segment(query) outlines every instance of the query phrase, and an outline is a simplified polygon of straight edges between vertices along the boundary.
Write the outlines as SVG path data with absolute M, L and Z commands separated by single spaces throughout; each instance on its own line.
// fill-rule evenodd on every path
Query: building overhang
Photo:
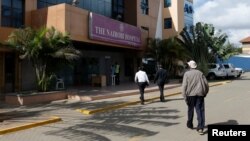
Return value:
M 66 4 L 59 4 L 45 8 L 32 11 L 31 16 L 32 14 L 32 19 L 31 26 L 38 28 L 43 26 L 46 27 L 54 27 L 58 30 L 62 32 L 67 32 L 70 34 L 70 38 L 75 41 L 82 42 L 90 43 L 121 48 L 126 48 L 138 50 L 143 50 L 144 48 L 143 46 L 147 40 L 143 38 L 140 28 L 118 21 L 114 20 L 110 18 L 95 14 L 83 9 Z M 101 37 L 101 34 L 106 34 L 106 35 Z M 103 22 L 99 21 L 101 17 Z M 99 26 L 99 30 L 97 30 L 97 25 Z M 102 33 L 98 35 L 99 37 L 97 37 L 97 33 Z

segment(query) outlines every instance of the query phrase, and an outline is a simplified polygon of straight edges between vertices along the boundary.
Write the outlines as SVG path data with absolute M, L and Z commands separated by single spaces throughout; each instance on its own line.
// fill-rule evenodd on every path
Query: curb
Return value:
M 213 83 L 208 86 L 211 87 L 222 85 L 233 82 L 231 81 L 225 81 L 221 82 L 211 82 Z
M 85 101 L 92 101 L 105 99 L 114 98 L 128 96 L 137 95 L 139 92 L 139 90 L 134 90 L 134 91 L 122 93 L 120 94 L 111 94 L 107 95 L 91 96 L 74 96 L 77 97 L 78 100 Z M 152 89 L 147 89 L 146 88 L 145 93 L 154 92 L 159 90 L 158 88 L 154 88 Z M 177 85 L 179 86 L 175 85 L 177 86 L 172 86 L 164 88 L 165 90 L 174 88 L 179 87 L 182 85 Z M 73 97 L 72 99 L 74 99 Z
M 83 109 L 79 109 L 75 110 L 83 114 L 88 115 L 94 114 L 97 113 L 104 112 L 112 110 L 117 109 L 128 106 L 133 105 L 135 105 L 141 102 L 141 101 L 136 100 L 138 101 L 127 102 L 120 104 L 108 106 L 105 107 L 92 110 Z M 208 86 L 211 87 L 222 85 L 225 84 L 232 82 L 230 81 L 225 81 L 221 82 L 213 82 L 213 83 Z M 181 92 L 176 92 L 174 93 L 169 94 L 167 95 L 163 95 L 166 97 L 177 95 L 181 94 Z M 150 99 L 145 100 L 145 102 L 149 102 L 155 100 L 155 99 L 159 99 L 159 95 L 158 97 L 148 98 Z M 148 90 L 147 92 L 149 92 Z
M 133 105 L 135 105 L 141 102 L 142 101 L 140 101 L 136 100 L 138 101 L 127 102 L 120 104 L 115 105 L 107 106 L 106 107 L 93 110 L 77 109 L 76 111 L 83 113 L 81 114 L 89 115 L 97 113 L 104 112 L 112 110 L 117 109 L 128 106 Z M 146 99 L 145 102 L 149 102 L 160 98 L 158 97 L 154 97 L 152 98 Z M 175 93 L 169 94 L 167 95 L 163 95 L 166 97 L 177 95 L 178 95 L 182 92 L 177 92 Z
M 44 125 L 57 122 L 62 120 L 61 119 L 61 118 L 54 116 L 50 118 L 50 119 L 42 121 L 32 123 L 28 124 L 26 124 L 14 127 L 3 129 L 0 130 L 0 135 L 6 134 L 9 133 L 18 131 L 27 129 L 35 127 Z

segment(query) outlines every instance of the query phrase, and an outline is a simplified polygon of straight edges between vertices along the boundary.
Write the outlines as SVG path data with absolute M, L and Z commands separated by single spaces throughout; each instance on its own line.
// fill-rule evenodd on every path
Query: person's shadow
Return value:
M 229 120 L 225 122 L 221 122 L 209 124 L 207 125 L 238 125 L 239 123 L 235 120 Z M 204 132 L 204 134 L 207 134 L 208 132 L 207 126 L 205 127 L 206 129 Z

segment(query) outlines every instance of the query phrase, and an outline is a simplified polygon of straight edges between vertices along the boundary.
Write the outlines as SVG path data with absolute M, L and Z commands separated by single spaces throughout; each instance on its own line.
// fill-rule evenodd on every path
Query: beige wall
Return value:
M 250 44 L 243 44 L 242 47 L 242 53 L 245 54 L 250 54 Z
M 25 5 L 25 25 L 30 26 L 31 26 L 31 19 L 32 21 L 31 15 L 31 11 L 38 9 L 37 8 L 37 0 L 26 0 Z
M 5 42 L 8 38 L 8 37 L 10 34 L 14 29 L 14 28 L 1 27 L 0 25 L 0 42 Z
M 149 29 L 148 31 L 146 30 L 141 29 L 142 33 L 142 41 L 144 41 L 143 44 L 143 48 L 145 49 L 147 42 L 147 38 L 149 37 L 153 38 L 155 37 L 157 21 L 158 13 L 160 2 L 160 0 L 150 0 L 149 3 L 149 14 L 147 15 L 142 14 L 141 9 L 141 1 L 139 0 L 137 0 L 137 27 L 141 28 L 142 26 L 144 27 L 148 27 Z
M 114 44 L 90 40 L 88 36 L 88 26 L 89 22 L 88 15 L 88 11 L 83 9 L 78 8 L 70 5 L 64 4 L 59 4 L 61 5 L 50 6 L 52 7 L 32 11 L 32 18 L 31 25 L 35 27 L 39 27 L 43 26 L 50 27 L 54 26 L 56 29 L 62 32 L 66 32 L 70 33 L 70 36 L 72 40 L 91 43 L 99 44 L 117 47 L 127 48 L 131 48 L 136 49 L 136 48 Z
M 184 0 L 172 0 L 172 2 L 171 7 L 168 8 L 163 8 L 163 21 L 162 19 L 163 27 L 163 38 L 167 38 L 178 35 L 182 30 L 184 26 Z M 164 19 L 167 18 L 172 18 L 172 29 L 164 29 Z M 162 6 L 164 7 L 164 5 Z
M 153 0 L 155 1 L 150 0 L 149 3 L 149 14 L 147 15 L 142 14 L 141 9 L 141 1 L 139 0 L 137 0 L 137 27 L 141 28 L 141 26 L 148 27 L 149 29 L 149 37 L 153 37 L 155 36 L 157 20 L 159 6 L 160 4 L 160 0 Z

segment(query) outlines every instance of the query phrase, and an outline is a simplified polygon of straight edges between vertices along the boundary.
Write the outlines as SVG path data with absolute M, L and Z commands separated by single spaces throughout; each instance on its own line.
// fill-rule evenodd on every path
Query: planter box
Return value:
M 43 92 L 28 94 L 9 94 L 5 96 L 5 101 L 7 104 L 16 105 L 27 105 L 34 104 L 45 103 L 53 101 L 67 99 L 67 97 L 70 92 L 66 91 L 54 91 L 50 92 Z

